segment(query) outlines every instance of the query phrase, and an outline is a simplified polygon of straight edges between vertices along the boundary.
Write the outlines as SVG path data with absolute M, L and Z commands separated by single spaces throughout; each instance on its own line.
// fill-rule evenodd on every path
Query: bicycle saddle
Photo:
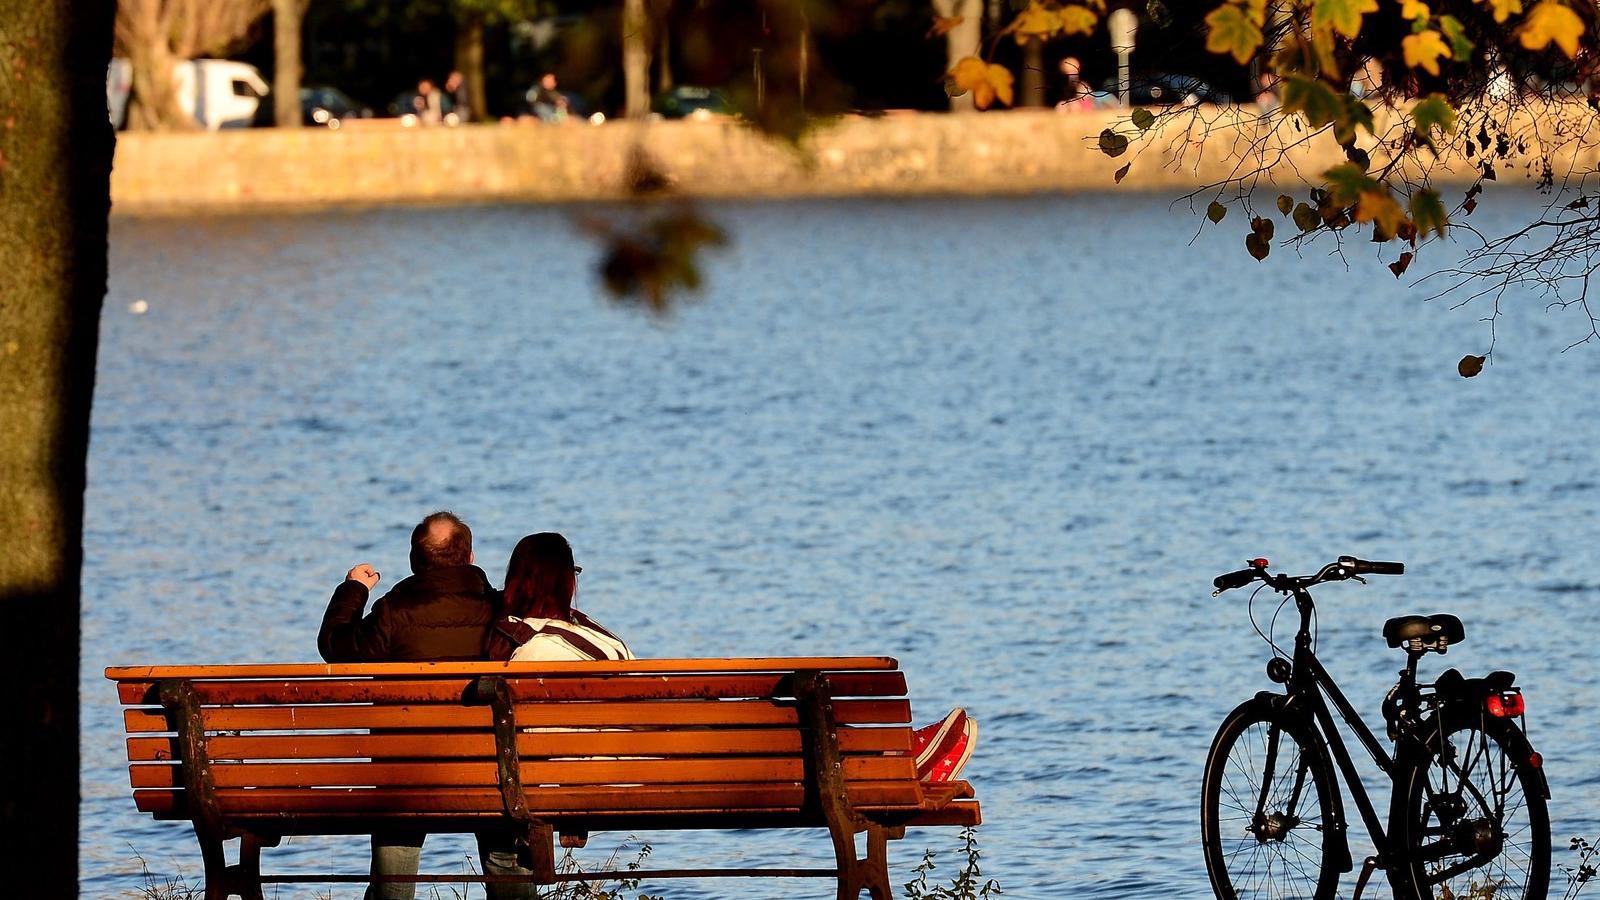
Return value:
M 1464 642 L 1464 626 L 1458 617 L 1446 613 L 1431 616 L 1411 615 L 1390 618 L 1383 627 L 1383 635 L 1390 648 L 1406 647 L 1415 651 L 1435 650 L 1442 653 L 1450 646 Z

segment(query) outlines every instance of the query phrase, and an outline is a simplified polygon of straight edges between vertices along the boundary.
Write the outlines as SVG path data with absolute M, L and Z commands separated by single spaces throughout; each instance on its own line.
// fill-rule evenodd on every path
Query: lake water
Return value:
M 1388 615 L 1449 610 L 1466 620 L 1469 639 L 1443 661 L 1472 672 L 1511 667 L 1529 692 L 1532 738 L 1547 760 L 1558 861 L 1570 835 L 1600 833 L 1600 665 L 1592 643 L 1600 617 L 1600 345 L 1559 352 L 1588 330 L 1578 313 L 1547 313 L 1528 295 L 1510 294 L 1493 365 L 1474 381 L 1456 376 L 1455 360 L 1488 344 L 1479 307 L 1453 310 L 1392 277 L 1358 241 L 1344 261 L 1316 245 L 1299 261 L 1284 247 L 1260 265 L 1243 253 L 1241 222 L 1194 237 L 1197 218 L 1160 197 L 1121 194 L 1025 199 L 825 201 L 712 207 L 737 243 L 709 262 L 707 292 L 664 321 L 607 303 L 593 275 L 596 251 L 563 209 L 502 207 L 115 221 L 90 462 L 83 634 L 83 894 L 112 897 L 140 887 L 138 852 L 156 873 L 198 875 L 199 853 L 185 824 L 155 823 L 133 809 L 109 664 L 311 661 L 326 596 L 355 562 L 403 573 L 409 527 L 428 510 L 448 506 L 473 524 L 480 560 L 497 583 L 513 542 L 532 530 L 564 531 L 584 568 L 579 603 L 647 656 L 890 654 L 903 663 L 919 722 L 962 703 L 983 723 L 969 775 L 983 803 L 985 868 L 1014 897 L 1209 897 L 1198 838 L 1198 783 L 1208 743 L 1225 712 L 1268 683 L 1241 592 L 1212 600 L 1209 579 L 1257 554 L 1305 572 L 1340 554 L 1407 561 L 1408 575 L 1321 591 L 1321 656 L 1371 720 L 1402 658 L 1378 637 Z M 829 864 L 828 840 L 816 833 L 656 835 L 658 866 Z M 363 840 L 315 838 L 267 852 L 270 870 L 365 870 Z M 832 895 L 827 883 L 658 882 L 669 898 Z M 1534 215 L 1538 198 L 1509 191 L 1490 195 L 1474 223 L 1490 229 Z M 950 830 L 914 830 L 890 852 L 899 883 L 925 848 L 953 849 Z M 460 872 L 471 839 L 436 836 L 424 866 Z M 596 835 L 590 860 L 622 836 Z

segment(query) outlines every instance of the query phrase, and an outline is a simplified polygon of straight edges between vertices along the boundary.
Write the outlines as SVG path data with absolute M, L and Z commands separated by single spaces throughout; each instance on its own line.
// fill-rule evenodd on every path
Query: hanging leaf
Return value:
M 999 65 L 987 63 L 976 57 L 967 57 L 958 61 L 950 72 L 950 80 L 961 93 L 970 91 L 973 95 L 974 105 L 979 109 L 987 109 L 997 100 L 1010 106 L 1013 98 L 1013 76 L 1009 69 Z
M 1441 238 L 1446 235 L 1448 214 L 1438 192 L 1431 189 L 1418 190 L 1410 199 L 1409 206 L 1410 217 L 1415 226 L 1417 233 L 1423 236 L 1435 231 Z
M 1098 17 L 1095 12 L 1082 5 L 1070 4 L 1062 8 L 1059 14 L 1059 21 L 1062 34 L 1066 36 L 1079 35 L 1089 35 L 1093 33 L 1098 22 Z
M 1382 187 L 1362 192 L 1356 205 L 1354 218 L 1358 222 L 1371 222 L 1376 232 L 1391 237 L 1395 235 L 1406 220 L 1405 212 L 1387 187 Z
M 1248 253 L 1259 262 L 1263 260 L 1270 254 L 1270 240 L 1262 236 L 1260 232 L 1252 231 L 1245 239 L 1245 245 Z
M 1456 125 L 1456 113 L 1441 93 L 1434 93 L 1418 101 L 1412 108 L 1411 113 L 1414 133 L 1419 140 L 1431 148 L 1435 146 L 1435 131 L 1441 137 L 1447 136 L 1453 132 Z
M 1276 203 L 1277 207 L 1281 213 L 1287 215 L 1293 210 L 1295 202 L 1293 198 L 1287 195 L 1280 195 L 1277 199 Z
M 1454 15 L 1443 15 L 1438 18 L 1439 28 L 1451 46 L 1453 59 L 1464 61 L 1469 59 L 1475 48 L 1475 44 L 1466 36 L 1465 27 Z
M 1519 40 L 1524 48 L 1535 51 L 1543 50 L 1553 41 L 1570 58 L 1577 57 L 1579 40 L 1584 30 L 1583 20 L 1573 10 L 1556 0 L 1541 0 L 1528 14 L 1518 32 Z
M 1208 219 L 1213 223 L 1220 223 L 1225 217 L 1228 211 L 1227 207 L 1217 201 L 1212 201 L 1208 207 L 1206 213 Z
M 1401 7 L 1401 17 L 1407 20 L 1427 20 L 1430 16 L 1430 8 L 1420 0 L 1403 0 Z
M 1387 266 L 1397 279 L 1402 276 L 1411 263 L 1414 257 L 1414 253 L 1410 251 L 1403 251 L 1396 260 Z
M 1402 40 L 1402 50 L 1405 63 L 1409 68 L 1420 68 L 1432 75 L 1438 75 L 1440 70 L 1438 59 L 1443 58 L 1451 58 L 1452 52 L 1439 31 L 1428 29 L 1421 32 L 1405 36 Z
M 1356 38 L 1360 32 L 1363 14 L 1378 11 L 1378 0 L 1313 0 L 1311 20 L 1314 30 L 1330 29 L 1348 38 Z
M 1503 23 L 1513 14 L 1520 14 L 1523 10 L 1522 0 L 1484 0 L 1492 9 L 1494 21 L 1498 23 Z
M 1208 30 L 1206 47 L 1208 51 L 1219 54 L 1231 54 L 1240 65 L 1246 65 L 1263 43 L 1264 37 L 1260 24 L 1250 19 L 1242 8 L 1231 3 L 1227 3 L 1213 10 L 1205 19 Z
M 1100 150 L 1109 157 L 1117 157 L 1126 152 L 1129 142 L 1127 137 L 1117 133 L 1108 127 L 1100 133 L 1098 145 Z
M 946 36 L 966 20 L 963 16 L 957 15 L 948 17 L 935 15 L 933 19 L 933 23 L 925 36 L 930 39 Z
M 1477 376 L 1482 370 L 1487 359 L 1483 356 L 1469 355 L 1463 357 L 1458 364 L 1458 372 L 1462 378 L 1471 378 Z
M 1152 127 L 1155 121 L 1155 116 L 1149 109 L 1143 108 L 1136 108 L 1132 113 L 1130 118 L 1133 125 L 1141 131 L 1145 131 Z
M 1131 163 L 1128 163 L 1117 169 L 1114 175 L 1114 183 L 1120 184 L 1120 183 L 1127 175 L 1131 167 Z
M 1294 208 L 1292 216 L 1295 225 L 1303 232 L 1313 231 L 1321 222 L 1321 218 L 1315 209 L 1302 201 Z

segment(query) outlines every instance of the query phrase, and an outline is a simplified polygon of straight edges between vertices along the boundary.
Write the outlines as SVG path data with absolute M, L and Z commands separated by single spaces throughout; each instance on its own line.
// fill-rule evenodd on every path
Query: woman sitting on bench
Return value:
M 514 549 L 507 567 L 500 615 L 491 628 L 485 641 L 485 658 L 498 661 L 629 660 L 635 658 L 623 641 L 573 606 L 576 589 L 576 576 L 582 569 L 574 564 L 570 543 L 559 533 L 545 532 L 525 536 Z

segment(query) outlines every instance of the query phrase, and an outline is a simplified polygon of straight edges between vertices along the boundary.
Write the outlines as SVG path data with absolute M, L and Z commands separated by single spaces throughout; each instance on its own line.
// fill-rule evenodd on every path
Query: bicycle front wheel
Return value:
M 1236 709 L 1222 724 L 1208 755 L 1203 783 L 1202 835 L 1209 877 L 1218 900 L 1332 900 L 1340 874 L 1332 860 L 1334 783 L 1321 746 L 1300 719 L 1282 714 L 1254 700 Z
M 1531 765 L 1527 743 L 1513 723 L 1478 715 L 1446 729 L 1435 747 L 1401 773 L 1396 783 L 1397 800 L 1403 800 L 1400 845 L 1407 856 L 1410 881 L 1418 900 L 1491 897 L 1497 900 L 1544 900 L 1548 889 L 1551 856 L 1550 833 L 1543 778 Z

